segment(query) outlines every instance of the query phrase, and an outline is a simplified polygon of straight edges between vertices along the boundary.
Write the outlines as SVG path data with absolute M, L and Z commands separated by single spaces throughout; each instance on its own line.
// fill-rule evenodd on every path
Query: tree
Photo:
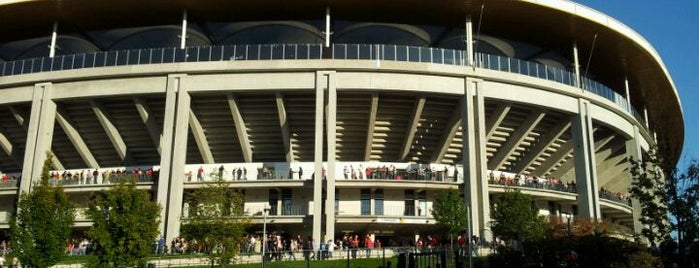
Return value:
M 699 164 L 696 160 L 692 160 L 683 172 L 676 170 L 666 177 L 665 188 L 668 209 L 671 215 L 670 227 L 677 235 L 677 248 L 680 258 L 680 264 L 686 264 L 685 258 L 687 249 L 695 248 L 699 246 L 698 240 L 699 236 L 699 204 Z
M 96 267 L 105 267 L 109 266 L 120 267 L 137 265 L 142 266 L 146 263 L 145 259 L 152 250 L 152 246 L 159 232 L 158 228 L 159 222 L 160 205 L 152 201 L 150 195 L 146 190 L 136 190 L 135 180 L 128 184 L 122 183 L 117 184 L 107 191 L 94 193 L 91 198 L 86 213 L 89 218 L 93 221 L 93 225 L 87 233 L 92 241 L 97 257 Z
M 492 211 L 491 216 L 493 221 L 492 230 L 494 234 L 508 241 L 516 240 L 531 241 L 539 240 L 543 237 L 546 224 L 544 218 L 538 215 L 538 209 L 534 206 L 530 197 L 519 192 L 519 190 L 507 190 L 503 195 L 498 198 Z
M 660 156 L 658 150 L 654 148 L 648 152 L 648 157 L 642 161 L 631 159 L 631 172 L 632 178 L 630 192 L 631 197 L 638 200 L 641 208 L 640 217 L 639 221 L 644 225 L 641 235 L 647 239 L 652 248 L 656 248 L 663 240 L 669 239 L 670 227 L 668 223 L 668 201 L 665 181 L 666 175 L 664 172 L 669 169 L 663 169 L 664 162 Z
M 198 243 L 211 261 L 223 267 L 236 257 L 246 234 L 245 230 L 248 224 L 248 219 L 243 217 L 244 200 L 242 194 L 231 188 L 229 184 L 219 177 L 216 181 L 192 192 L 188 196 L 189 208 L 188 217 L 183 219 L 182 234 L 186 239 Z
M 451 187 L 448 191 L 440 193 L 435 199 L 432 210 L 432 214 L 436 221 L 447 228 L 450 238 L 453 249 L 453 237 L 463 232 L 467 227 L 468 222 L 467 209 L 465 202 L 462 199 L 458 190 Z
M 10 244 L 21 263 L 27 266 L 40 268 L 53 266 L 61 260 L 64 255 L 65 242 L 69 239 L 75 216 L 74 210 L 74 204 L 70 202 L 68 197 L 60 186 L 51 186 L 49 172 L 52 155 L 47 152 L 47 158 L 44 162 L 39 184 L 34 187 L 29 193 L 25 192 L 21 193 L 18 204 L 18 213 L 11 218 L 10 222 L 12 239 Z

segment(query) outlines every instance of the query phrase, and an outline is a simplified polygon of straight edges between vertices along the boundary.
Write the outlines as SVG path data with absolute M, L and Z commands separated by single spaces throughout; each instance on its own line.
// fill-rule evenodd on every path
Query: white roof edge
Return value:
M 581 4 L 568 0 L 518 0 L 520 1 L 535 4 L 562 11 L 597 23 L 617 32 L 622 35 L 630 39 L 639 45 L 649 53 L 657 61 L 668 80 L 671 86 L 676 99 L 679 105 L 680 113 L 684 116 L 683 110 L 679 95 L 672 78 L 663 61 L 659 54 L 651 44 L 642 36 L 630 27 L 619 21 L 599 11 Z

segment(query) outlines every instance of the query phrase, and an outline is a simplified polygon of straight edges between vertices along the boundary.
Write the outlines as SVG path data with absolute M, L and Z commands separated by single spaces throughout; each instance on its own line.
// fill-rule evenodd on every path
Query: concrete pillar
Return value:
M 57 38 L 57 32 L 58 22 L 56 21 L 54 21 L 53 27 L 50 44 L 49 51 L 49 57 L 53 58 L 55 55 L 56 46 Z
M 170 241 L 178 236 L 180 231 L 181 215 L 183 199 L 183 184 L 189 123 L 190 97 L 185 86 L 186 75 L 169 75 L 167 81 L 166 98 L 163 131 L 163 137 L 161 141 L 162 149 L 160 169 L 160 177 L 158 182 L 157 197 L 158 203 L 162 206 L 160 231 L 165 235 L 166 241 Z
M 183 12 L 182 27 L 181 32 L 180 49 L 184 49 L 186 47 L 187 31 L 187 10 L 184 10 Z
M 325 233 L 324 240 L 334 239 L 335 227 L 335 182 L 336 154 L 336 136 L 337 92 L 334 79 L 333 78 L 334 73 L 327 73 L 327 105 L 326 126 L 327 132 L 327 175 L 326 185 L 325 214 Z
M 34 85 L 31 112 L 27 132 L 27 137 L 24 157 L 23 161 L 22 178 L 20 182 L 20 192 L 30 192 L 33 185 L 32 181 L 38 181 L 40 177 L 47 152 L 51 150 L 56 112 L 56 103 L 51 99 L 52 83 L 42 83 Z
M 474 43 L 472 25 L 472 21 L 470 16 L 466 16 L 465 23 L 465 40 L 466 50 L 465 57 L 466 57 L 465 61 L 468 67 L 469 66 L 473 66 L 474 64 L 475 53 L 473 43 Z
M 635 161 L 643 161 L 642 150 L 639 142 L 642 137 L 637 126 L 633 126 L 633 137 L 626 141 L 626 151 L 629 162 L 628 164 L 631 165 L 630 159 L 633 159 Z M 632 205 L 633 225 L 634 233 L 640 234 L 644 226 L 640 221 L 641 215 L 641 207 L 639 201 L 636 199 L 632 199 Z M 631 173 L 629 171 L 629 177 L 631 177 Z
M 315 91 L 316 95 L 315 110 L 315 127 L 314 160 L 313 195 L 313 217 L 312 236 L 314 243 L 314 249 L 318 249 L 321 238 L 322 230 L 322 220 L 323 216 L 322 209 L 323 202 L 322 198 L 323 184 L 323 151 L 324 109 L 325 100 L 324 99 L 324 94 L 325 90 L 328 86 L 329 76 L 327 72 L 318 71 L 316 74 L 316 86 Z
M 463 144 L 462 150 L 463 158 L 464 198 L 467 203 L 471 207 L 470 212 L 472 234 L 478 235 L 487 239 L 492 239 L 492 232 L 489 233 L 485 231 L 490 221 L 490 207 L 488 189 L 488 185 L 486 179 L 487 166 L 486 153 L 486 142 L 485 138 L 486 134 L 484 104 L 484 98 L 481 92 L 483 83 L 481 80 L 466 78 L 464 88 L 465 90 L 462 98 L 461 117 Z
M 596 170 L 596 162 L 592 122 L 589 113 L 590 102 L 579 98 L 579 110 L 577 114 L 573 116 L 571 129 L 574 142 L 574 146 L 573 151 L 574 155 L 575 173 L 578 197 L 578 216 L 595 220 L 601 220 Z
M 629 85 L 628 78 L 625 77 L 625 93 L 626 103 L 628 108 L 628 112 L 631 112 L 632 110 L 630 95 L 630 89 Z
M 331 18 L 330 13 L 330 8 L 328 7 L 326 7 L 325 26 L 325 33 L 324 31 L 325 37 L 325 47 L 328 48 L 330 47 L 331 26 L 330 23 Z
M 579 59 L 579 55 L 578 51 L 577 44 L 575 41 L 573 44 L 573 49 L 574 69 L 574 73 L 575 77 L 574 78 L 575 86 L 581 88 L 582 88 L 581 81 L 580 70 Z

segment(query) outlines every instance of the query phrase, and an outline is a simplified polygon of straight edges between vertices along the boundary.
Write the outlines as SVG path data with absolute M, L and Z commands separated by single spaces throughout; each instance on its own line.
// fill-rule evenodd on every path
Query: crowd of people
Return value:
M 56 171 L 51 172 L 51 184 L 70 185 L 93 185 L 117 183 L 120 182 L 134 180 L 137 182 L 150 182 L 157 181 L 159 174 L 159 170 L 150 168 L 144 170 L 140 168 L 136 167 L 129 170 L 125 168 L 118 169 L 92 170 L 76 170 L 70 171 L 66 170 L 62 172 Z
M 496 176 L 494 171 L 490 171 L 487 179 L 490 184 L 495 184 L 509 186 L 515 186 L 531 188 L 549 189 L 552 190 L 568 192 L 573 193 L 577 193 L 577 187 L 576 182 L 572 180 L 565 182 L 555 177 L 520 174 L 509 174 L 505 172 L 500 172 L 499 176 Z M 630 205 L 631 198 L 621 193 L 608 190 L 603 187 L 599 191 L 600 197 L 611 200 L 616 201 Z
M 353 165 L 345 165 L 343 168 L 343 179 L 359 179 L 400 180 L 418 180 L 441 181 L 446 181 L 450 179 L 449 173 L 449 169 L 446 165 L 442 168 L 433 167 L 429 165 L 419 165 L 415 166 L 410 164 L 404 169 L 398 169 L 392 164 L 373 167 L 367 166 L 366 168 L 361 164 L 355 169 Z M 453 172 L 451 178 L 454 182 L 458 180 L 458 169 L 453 167 Z

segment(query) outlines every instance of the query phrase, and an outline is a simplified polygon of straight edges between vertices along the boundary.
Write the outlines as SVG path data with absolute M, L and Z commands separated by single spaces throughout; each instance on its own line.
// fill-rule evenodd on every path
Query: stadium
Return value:
M 85 1 L 29 1 L 2 1 L 0 11 L 0 95 L 0 171 L 5 175 L 0 190 L 0 228 L 7 230 L 20 192 L 29 191 L 39 176 L 47 152 L 54 154 L 52 181 L 63 186 L 73 201 L 84 207 L 92 192 L 107 190 L 116 176 L 137 176 L 139 188 L 149 190 L 162 208 L 160 230 L 169 242 L 179 235 L 182 221 L 189 215 L 186 194 L 220 175 L 245 195 L 245 212 L 253 221 L 252 232 L 260 232 L 265 220 L 270 231 L 325 240 L 345 234 L 369 234 L 395 241 L 440 232 L 430 210 L 436 195 L 450 188 L 460 189 L 470 208 L 473 234 L 489 239 L 490 206 L 505 189 L 517 189 L 533 198 L 542 215 L 603 220 L 639 232 L 638 205 L 628 198 L 630 159 L 640 159 L 652 147 L 662 143 L 671 151 L 671 162 L 677 162 L 684 139 L 683 112 L 672 78 L 652 45 L 627 26 L 595 10 L 570 1 L 454 0 L 432 1 L 303 0 L 273 1 Z M 92 223 L 79 213 L 75 226 L 76 232 L 84 231 Z

